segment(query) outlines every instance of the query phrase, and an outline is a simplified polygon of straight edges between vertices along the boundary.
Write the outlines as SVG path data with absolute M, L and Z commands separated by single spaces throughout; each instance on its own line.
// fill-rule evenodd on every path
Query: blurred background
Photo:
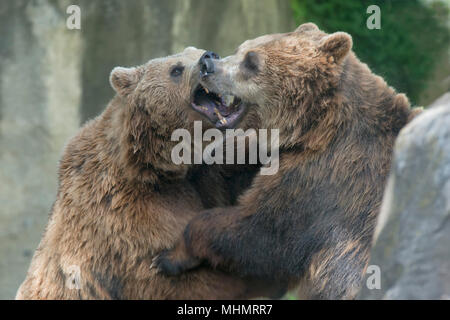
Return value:
M 114 95 L 107 78 L 114 66 L 135 66 L 153 58 L 177 52 L 190 45 L 215 51 L 223 56 L 230 54 L 244 40 L 268 33 L 292 31 L 301 22 L 313 21 L 326 32 L 345 31 L 353 35 L 355 51 L 360 58 L 399 91 L 407 94 L 414 105 L 427 105 L 446 92 L 450 91 L 450 21 L 449 16 L 450 0 L 353 0 L 164 0 L 67 0 L 1 0 L 0 5 L 0 299 L 11 299 L 25 276 L 30 260 L 44 230 L 50 210 L 56 194 L 58 161 L 65 143 L 85 121 L 99 114 Z M 381 30 L 370 30 L 366 28 L 367 6 L 377 4 L 381 10 Z M 68 5 L 77 4 L 81 10 L 81 30 L 69 30 L 66 25 Z

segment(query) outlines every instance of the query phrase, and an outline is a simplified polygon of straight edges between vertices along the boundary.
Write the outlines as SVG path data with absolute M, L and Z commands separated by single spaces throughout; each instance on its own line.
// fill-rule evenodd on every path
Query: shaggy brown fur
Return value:
M 177 274 L 205 260 L 213 266 L 245 276 L 249 275 L 275 279 L 292 287 L 301 283 L 302 298 L 339 299 L 353 298 L 361 285 L 361 281 L 368 262 L 370 245 L 387 175 L 389 171 L 394 141 L 400 130 L 413 115 L 406 97 L 388 86 L 382 78 L 371 73 L 367 65 L 360 62 L 351 50 L 352 40 L 348 34 L 340 32 L 329 35 L 321 31 L 314 24 L 304 24 L 292 33 L 265 36 L 245 42 L 234 55 L 221 60 L 213 60 L 215 72 L 202 79 L 202 85 L 213 92 L 238 96 L 261 115 L 261 128 L 280 129 L 280 170 L 273 176 L 258 175 L 250 188 L 240 199 L 236 206 L 206 210 L 189 224 L 176 250 L 163 253 L 157 260 L 159 268 L 166 274 Z
M 115 68 L 111 75 L 111 83 L 117 94 L 102 115 L 85 125 L 66 147 L 60 164 L 58 193 L 46 231 L 33 259 L 26 278 L 17 294 L 17 299 L 222 299 L 248 298 L 263 293 L 255 283 L 203 268 L 174 279 L 163 276 L 150 267 L 154 256 L 162 250 L 172 247 L 189 221 L 204 208 L 230 204 L 223 179 L 217 167 L 201 167 L 193 169 L 186 165 L 174 165 L 171 159 L 171 149 L 177 142 L 171 142 L 171 133 L 179 127 L 192 131 L 194 121 L 202 117 L 190 108 L 191 95 L 198 82 L 198 59 L 204 51 L 188 47 L 182 54 L 151 61 L 137 68 Z M 79 280 L 80 289 L 73 289 L 69 282 Z M 74 266 L 82 272 L 76 277 Z

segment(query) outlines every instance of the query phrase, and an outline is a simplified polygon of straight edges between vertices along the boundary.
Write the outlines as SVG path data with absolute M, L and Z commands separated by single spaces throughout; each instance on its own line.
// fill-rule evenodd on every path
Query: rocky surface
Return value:
M 395 156 L 377 227 L 370 265 L 378 265 L 381 270 L 381 288 L 371 290 L 366 286 L 362 289 L 360 297 L 364 299 L 450 299 L 450 92 L 442 97 L 401 131 L 395 147 Z
M 222 55 L 230 54 L 237 45 L 246 39 L 267 33 L 289 31 L 295 27 L 287 0 L 235 0 L 221 1 L 199 0 L 98 0 L 94 1 L 86 0 L 17 0 L 0 2 L 0 299 L 13 298 L 19 285 L 24 278 L 29 262 L 44 229 L 56 192 L 57 180 L 56 173 L 58 160 L 65 142 L 87 120 L 101 112 L 113 94 L 108 82 L 109 73 L 116 65 L 129 66 L 140 64 L 151 58 L 176 52 L 189 45 L 213 50 Z M 371 263 L 381 267 L 381 290 L 363 288 L 361 298 L 369 299 L 380 298 L 450 298 L 450 212 L 450 93 L 403 130 L 396 147 L 395 161 L 377 231 L 378 237 L 373 252 Z M 67 30 L 66 25 L 66 9 L 72 3 L 81 7 L 81 30 Z
M 33 0 L 17 0 L 13 1 L 0 1 L 0 235 L 0 299 L 13 298 L 19 285 L 24 278 L 29 262 L 44 229 L 56 193 L 57 179 L 57 163 L 65 143 L 70 136 L 75 134 L 80 125 L 101 112 L 113 94 L 108 82 L 109 74 L 114 66 L 133 66 L 158 56 L 164 56 L 191 45 L 215 51 L 222 55 L 230 54 L 237 45 L 246 39 L 267 33 L 290 31 L 295 27 L 288 1 L 278 0 L 239 0 L 221 1 L 199 0 L 95 0 Z M 69 30 L 66 26 L 66 8 L 72 4 L 79 5 L 81 10 L 81 30 Z

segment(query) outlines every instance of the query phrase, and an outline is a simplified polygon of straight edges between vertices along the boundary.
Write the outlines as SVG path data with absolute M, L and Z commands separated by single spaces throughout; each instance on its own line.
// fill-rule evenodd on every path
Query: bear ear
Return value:
M 323 38 L 318 48 L 323 52 L 331 56 L 333 56 L 337 63 L 339 62 L 348 54 L 352 47 L 352 37 L 348 34 L 344 32 L 337 32 Z
M 112 87 L 118 94 L 122 96 L 126 96 L 132 92 L 135 88 L 139 80 L 139 73 L 137 68 L 129 68 L 117 67 L 112 70 L 110 77 L 110 82 Z
M 301 33 L 309 31 L 317 31 L 320 29 L 313 23 L 303 23 L 305 24 L 301 24 L 295 31 L 297 33 Z

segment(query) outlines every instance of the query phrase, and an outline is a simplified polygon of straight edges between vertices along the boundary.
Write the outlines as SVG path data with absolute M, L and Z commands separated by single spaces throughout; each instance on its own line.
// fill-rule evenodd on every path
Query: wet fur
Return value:
M 250 50 L 256 52 L 265 63 L 255 76 L 251 84 L 243 78 L 233 85 L 238 88 L 258 88 L 266 103 L 258 108 L 262 128 L 280 128 L 280 169 L 274 176 L 256 176 L 250 188 L 240 198 L 235 206 L 206 210 L 189 223 L 179 244 L 187 253 L 179 254 L 166 253 L 160 260 L 162 272 L 169 265 L 183 265 L 182 256 L 243 276 L 256 276 L 286 284 L 291 288 L 299 286 L 302 298 L 315 299 L 350 299 L 355 297 L 368 263 L 370 246 L 386 180 L 389 171 L 394 141 L 402 127 L 414 116 L 407 99 L 403 94 L 398 94 L 380 77 L 373 74 L 351 51 L 351 38 L 345 34 L 336 34 L 318 51 L 318 45 L 327 35 L 310 23 L 300 27 L 296 32 L 250 42 Z
M 203 51 L 192 53 L 156 61 L 134 69 L 119 68 L 114 71 L 111 80 L 118 93 L 102 114 L 85 125 L 66 147 L 60 162 L 58 193 L 43 237 L 34 255 L 26 278 L 17 293 L 17 299 L 225 299 L 248 298 L 264 294 L 259 285 L 251 280 L 245 280 L 203 267 L 176 278 L 168 278 L 151 268 L 152 260 L 158 253 L 173 246 L 191 219 L 205 208 L 228 205 L 235 201 L 229 194 L 224 176 L 234 181 L 232 173 L 224 173 L 219 166 L 177 166 L 171 161 L 170 152 L 175 142 L 170 142 L 170 135 L 177 127 L 192 130 L 192 122 L 200 119 L 191 113 L 188 103 L 192 85 L 190 76 L 195 73 L 195 68 L 177 83 L 169 79 L 167 69 L 170 65 L 190 54 L 195 55 L 190 61 L 196 62 Z M 80 268 L 80 289 L 72 289 L 69 282 L 73 280 L 73 265 Z M 236 186 L 241 185 L 238 178 Z

